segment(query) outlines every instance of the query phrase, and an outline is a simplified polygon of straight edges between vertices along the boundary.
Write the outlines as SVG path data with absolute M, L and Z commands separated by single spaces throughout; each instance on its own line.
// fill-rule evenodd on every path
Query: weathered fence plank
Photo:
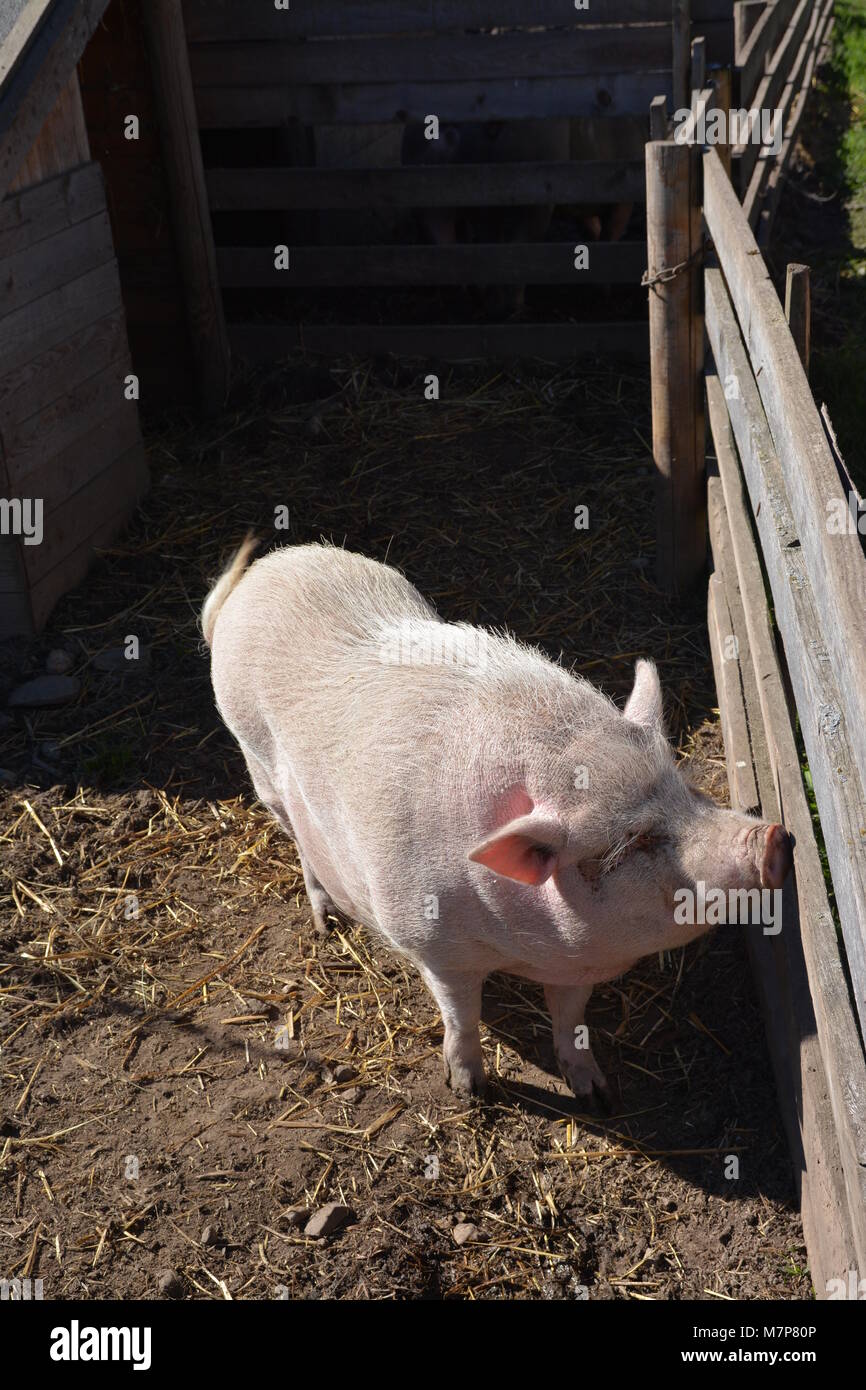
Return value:
M 639 285 L 646 258 L 643 243 L 588 243 L 586 267 L 575 269 L 575 245 L 570 243 L 514 243 L 413 246 L 313 247 L 291 248 L 289 270 L 276 270 L 272 248 L 224 247 L 216 252 L 220 283 L 225 287 L 269 286 L 283 288 L 337 285 L 452 285 L 617 283 Z
M 545 27 L 556 29 L 579 29 L 587 24 L 671 23 L 671 0 L 592 0 L 589 11 L 577 11 L 572 0 L 400 0 L 399 10 L 392 0 L 343 0 L 337 5 L 323 5 L 320 0 L 293 0 L 290 9 L 277 11 L 273 5 L 239 6 L 236 0 L 184 0 L 184 13 L 190 41 L 273 40 L 290 37 L 303 39 L 344 35 L 407 33 Z M 692 0 L 692 20 L 701 23 L 723 20 L 730 14 L 730 0 Z
M 532 324 L 525 323 L 485 325 L 477 324 L 382 325 L 241 323 L 230 326 L 233 352 L 250 361 L 274 361 L 299 349 L 316 353 L 367 356 L 394 354 L 400 357 L 462 361 L 488 359 L 533 357 L 554 362 L 583 355 L 616 356 L 646 362 L 649 352 L 647 324 L 642 321 L 613 322 Z
M 264 86 L 198 87 L 195 96 L 200 128 L 233 128 L 278 127 L 295 120 L 310 124 L 365 124 L 423 120 L 431 110 L 431 83 L 411 83 L 398 76 L 386 83 L 303 86 L 274 85 Z M 670 71 L 576 76 L 550 79 L 530 78 L 436 83 L 435 110 L 441 120 L 499 120 L 583 116 L 646 115 L 653 97 L 661 93 L 671 98 Z
M 478 81 L 534 77 L 543 79 L 592 74 L 662 71 L 670 65 L 670 26 L 666 23 L 623 26 L 582 25 L 570 31 L 555 30 L 487 35 L 432 34 L 419 37 L 383 37 L 375 41 L 347 38 L 337 42 L 221 44 L 193 48 L 189 59 L 195 88 L 293 84 L 318 85 L 377 83 L 390 80 L 431 83 L 430 110 L 436 110 L 436 84 L 447 81 Z
M 212 168 L 205 173 L 211 209 L 348 209 L 371 207 L 406 208 L 429 207 L 514 206 L 592 202 L 643 202 L 646 193 L 644 160 L 582 160 L 584 161 L 374 168 Z
M 767 5 L 752 29 L 741 52 L 736 59 L 736 72 L 737 82 L 735 96 L 740 106 L 749 107 L 766 69 L 768 60 L 775 50 L 794 12 L 796 0 L 776 0 L 771 4 Z
M 719 376 L 727 387 L 727 405 L 749 490 L 797 704 L 817 800 L 852 979 L 854 999 L 862 1027 L 866 1026 L 866 805 L 853 748 L 853 734 L 835 677 L 835 663 L 827 658 L 832 621 L 822 621 L 820 602 L 811 582 L 782 471 L 734 313 L 718 271 L 706 271 L 706 325 Z M 771 710 L 766 720 L 769 735 L 774 729 Z
M 844 1248 L 853 1243 L 854 1264 L 863 1267 L 866 1243 L 866 1067 L 850 1005 L 846 981 L 800 771 L 799 760 L 766 603 L 763 576 L 748 516 L 724 393 L 718 377 L 707 374 L 707 391 L 710 422 L 725 500 L 726 525 L 735 559 L 738 586 L 742 599 L 749 655 L 754 674 L 754 697 L 760 706 L 749 709 L 749 727 L 754 742 L 757 727 L 765 741 L 772 776 L 769 785 L 758 769 L 763 813 L 768 818 L 782 818 L 795 838 L 795 869 L 799 922 L 785 921 L 787 958 L 796 976 L 801 943 L 820 1047 L 822 1077 L 828 1092 L 846 1196 L 846 1221 L 840 1225 L 840 1212 L 830 1207 L 809 1245 L 820 1242 L 830 1262 L 838 1258 L 831 1235 L 836 1230 L 835 1245 Z M 803 1127 L 803 1143 L 813 1168 L 822 1156 L 811 1149 L 816 1135 Z M 812 1073 L 801 1057 L 800 1075 L 805 1088 Z M 844 1272 L 844 1266 L 832 1270 L 833 1276 Z M 794 1055 L 799 1056 L 802 1043 L 797 1043 Z M 825 1136 L 823 1148 L 833 1147 Z M 784 1109 L 787 1097 L 779 1095 Z
M 746 341 L 754 373 L 779 460 L 807 570 L 820 614 L 825 615 L 826 636 L 841 697 L 840 716 L 847 726 L 861 786 L 866 785 L 866 562 L 856 534 L 830 534 L 828 524 L 842 497 L 837 471 L 802 364 L 790 336 L 781 304 L 744 215 L 714 149 L 704 153 L 704 213 Z

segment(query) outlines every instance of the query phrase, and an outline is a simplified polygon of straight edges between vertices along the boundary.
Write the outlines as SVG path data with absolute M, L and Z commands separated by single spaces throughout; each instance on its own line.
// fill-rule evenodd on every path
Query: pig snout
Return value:
M 760 882 L 762 888 L 781 889 L 793 865 L 793 840 L 791 836 L 781 824 L 775 823 L 762 828 L 760 851 Z

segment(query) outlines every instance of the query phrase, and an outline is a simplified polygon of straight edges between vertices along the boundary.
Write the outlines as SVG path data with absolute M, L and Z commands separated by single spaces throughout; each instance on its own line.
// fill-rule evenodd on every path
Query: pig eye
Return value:
M 630 837 L 611 846 L 599 861 L 601 873 L 605 874 L 615 871 L 628 858 L 636 853 L 646 853 L 654 851 L 667 841 L 667 836 L 659 832 L 646 831 L 637 833 Z

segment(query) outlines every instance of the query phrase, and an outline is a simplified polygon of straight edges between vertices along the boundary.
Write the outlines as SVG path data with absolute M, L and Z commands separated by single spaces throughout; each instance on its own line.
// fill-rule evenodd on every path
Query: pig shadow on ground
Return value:
M 621 1148 L 635 1157 L 642 1153 L 706 1192 L 732 1199 L 753 1197 L 760 1192 L 783 1202 L 790 1199 L 792 1179 L 781 1122 L 776 1123 L 768 1154 L 756 1139 L 767 1127 L 768 1062 L 762 1022 L 753 1002 L 740 927 L 721 927 L 704 939 L 666 958 L 663 969 L 656 958 L 643 960 L 623 977 L 595 989 L 587 1010 L 590 1042 L 610 1088 L 611 1101 L 608 1113 L 587 1112 L 558 1073 L 549 1018 L 541 987 L 510 976 L 494 975 L 486 981 L 482 1019 L 491 1040 L 520 1059 L 520 1069 L 497 1078 L 489 1064 L 486 1104 L 518 1108 L 557 1124 L 564 1146 L 566 1121 L 573 1116 L 598 1135 L 599 1147 Z M 668 1007 L 672 986 L 678 995 L 674 1017 Z

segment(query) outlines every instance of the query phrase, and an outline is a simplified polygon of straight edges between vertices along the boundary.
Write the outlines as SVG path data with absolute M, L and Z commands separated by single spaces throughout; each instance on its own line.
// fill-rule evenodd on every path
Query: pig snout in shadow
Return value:
M 768 826 L 764 835 L 760 869 L 761 888 L 781 889 L 793 865 L 793 855 L 794 839 L 781 824 L 775 823 Z

